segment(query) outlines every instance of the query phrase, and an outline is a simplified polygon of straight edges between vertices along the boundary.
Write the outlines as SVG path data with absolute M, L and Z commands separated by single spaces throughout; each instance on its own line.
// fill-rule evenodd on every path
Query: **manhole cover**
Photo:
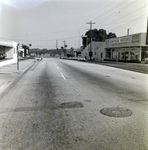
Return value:
M 100 113 L 107 116 L 112 117 L 126 117 L 131 116 L 132 112 L 131 110 L 120 107 L 109 107 L 111 108 L 107 107 L 109 108 L 104 108 L 100 110 Z
M 80 108 L 84 107 L 83 103 L 75 101 L 71 102 L 69 102 L 61 103 L 62 104 L 58 107 L 61 108 Z

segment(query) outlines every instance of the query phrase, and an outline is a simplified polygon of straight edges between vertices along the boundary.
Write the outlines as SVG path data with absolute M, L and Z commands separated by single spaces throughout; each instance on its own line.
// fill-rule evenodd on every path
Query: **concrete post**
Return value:
M 131 58 L 130 53 L 130 46 L 129 48 L 128 52 L 129 50 L 128 60 L 132 59 Z
M 140 52 L 139 61 L 141 61 L 141 58 L 142 48 L 141 45 L 139 50 Z

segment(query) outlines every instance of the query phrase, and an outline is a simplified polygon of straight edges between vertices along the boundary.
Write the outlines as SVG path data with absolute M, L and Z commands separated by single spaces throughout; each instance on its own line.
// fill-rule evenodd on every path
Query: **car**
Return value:
M 40 61 L 44 58 L 40 57 L 35 58 L 38 60 L 36 61 Z
M 78 60 L 78 57 L 73 57 L 73 60 Z
M 78 57 L 78 61 L 86 61 L 86 59 L 82 57 Z
M 6 54 L 0 54 L 0 59 L 5 59 L 6 58 Z

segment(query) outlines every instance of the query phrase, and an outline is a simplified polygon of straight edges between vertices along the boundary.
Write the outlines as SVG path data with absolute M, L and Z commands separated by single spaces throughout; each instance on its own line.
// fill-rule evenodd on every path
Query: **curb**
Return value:
M 0 86 L 0 94 L 4 92 L 2 91 L 6 91 L 4 90 L 6 89 L 14 82 L 14 78 L 12 81 L 8 81 L 7 83 L 2 84 L 2 86 Z
M 24 74 L 27 70 L 35 64 L 34 60 L 30 65 L 25 68 L 24 70 L 20 71 L 20 74 Z

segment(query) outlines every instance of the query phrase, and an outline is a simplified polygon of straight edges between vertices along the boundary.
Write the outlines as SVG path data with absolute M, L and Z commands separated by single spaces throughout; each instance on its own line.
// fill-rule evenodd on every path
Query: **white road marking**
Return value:
M 60 73 L 64 80 L 66 80 L 66 79 L 62 73 L 60 71 Z
M 60 73 L 64 80 L 66 80 L 66 79 L 62 72 L 60 72 Z M 55 64 L 57 69 L 60 70 L 56 63 Z

